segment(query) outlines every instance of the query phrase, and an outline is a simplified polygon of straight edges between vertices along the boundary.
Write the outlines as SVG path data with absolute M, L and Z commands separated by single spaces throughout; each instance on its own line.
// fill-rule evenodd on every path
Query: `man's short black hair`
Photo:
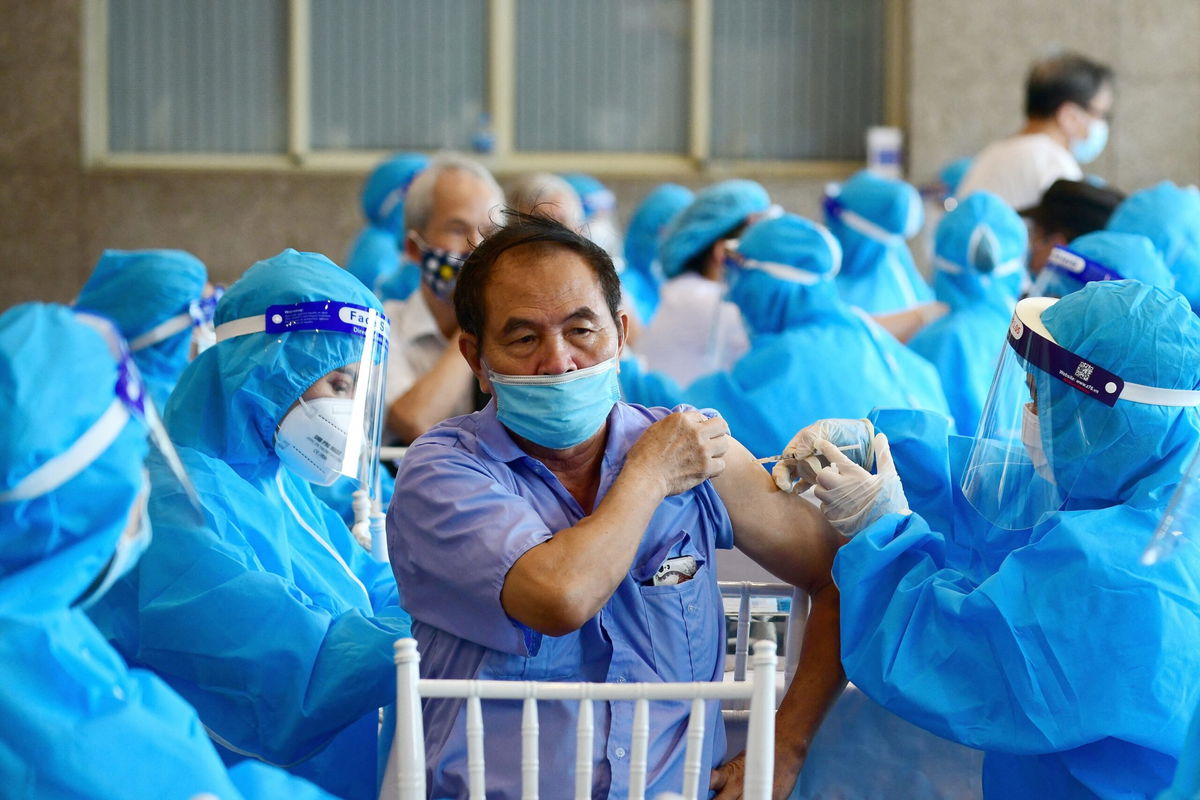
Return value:
M 1036 62 L 1030 70 L 1026 84 L 1025 115 L 1032 119 L 1043 119 L 1052 117 L 1064 103 L 1073 103 L 1087 109 L 1103 86 L 1113 82 L 1113 72 L 1109 67 L 1074 53 L 1064 53 Z
M 608 253 L 592 241 L 549 217 L 536 214 L 524 214 L 511 209 L 502 211 L 506 224 L 484 239 L 467 258 L 459 275 L 454 294 L 454 303 L 457 322 L 462 332 L 481 338 L 484 327 L 484 294 L 491 269 L 502 254 L 517 247 L 533 246 L 539 249 L 562 249 L 579 255 L 591 268 L 599 281 L 603 296 L 614 321 L 618 320 L 621 304 L 621 287 L 619 277 Z
M 680 270 L 680 274 L 691 272 L 704 276 L 712 249 L 720 242 L 731 239 L 736 239 L 748 225 L 747 220 L 742 220 L 718 236 L 707 246 L 685 261 Z
M 1112 186 L 1099 186 L 1086 181 L 1073 181 L 1059 178 L 1043 194 L 1036 206 L 1018 210 L 1019 214 L 1034 221 L 1044 234 L 1061 234 L 1068 242 L 1082 235 L 1103 229 L 1116 208 L 1125 197 L 1124 193 Z

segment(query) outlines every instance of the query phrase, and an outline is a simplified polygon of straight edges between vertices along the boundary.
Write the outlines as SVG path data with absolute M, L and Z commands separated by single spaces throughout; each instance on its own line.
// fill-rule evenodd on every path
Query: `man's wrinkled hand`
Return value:
M 648 479 L 660 483 L 664 497 L 684 492 L 709 479 L 719 476 L 725 469 L 724 457 L 730 446 L 729 428 L 724 419 L 718 416 L 709 419 L 696 410 L 673 413 L 651 425 L 630 450 L 626 460 L 625 469 L 639 470 Z

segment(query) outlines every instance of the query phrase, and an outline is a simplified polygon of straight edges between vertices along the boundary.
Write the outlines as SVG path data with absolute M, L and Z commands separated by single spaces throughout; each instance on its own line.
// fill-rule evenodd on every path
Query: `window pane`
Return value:
M 275 153 L 286 151 L 287 82 L 286 77 L 286 0 L 207 0 L 203 2 L 164 3 L 159 0 L 109 0 L 109 147 L 112 152 L 204 152 Z
M 782 159 L 862 159 L 865 155 L 865 128 L 883 121 L 884 0 L 714 0 L 714 51 L 712 149 L 716 157 Z
M 590 151 L 685 152 L 687 148 L 689 21 L 687 0 L 518 0 L 516 148 L 527 151 Z
M 354 0 L 312 0 L 312 141 L 314 148 L 421 149 L 467 149 L 485 108 L 486 8 L 484 0 Z

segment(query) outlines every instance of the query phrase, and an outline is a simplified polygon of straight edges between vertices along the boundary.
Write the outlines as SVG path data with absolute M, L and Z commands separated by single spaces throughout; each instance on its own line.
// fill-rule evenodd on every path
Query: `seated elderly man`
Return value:
M 813 602 L 797 677 L 781 707 L 776 746 L 776 790 L 785 794 L 796 778 L 815 729 L 844 680 L 838 656 L 838 594 L 829 576 L 837 539 L 810 504 L 780 491 L 719 417 L 690 409 L 645 408 L 620 402 L 615 373 L 627 330 L 618 277 L 607 254 L 585 238 L 548 219 L 512 214 L 509 224 L 482 242 L 463 266 L 455 298 L 462 353 L 491 402 L 480 412 L 444 421 L 416 441 L 402 464 L 387 522 L 392 565 L 419 644 L 425 678 L 621 681 L 720 681 L 725 647 L 723 611 L 715 573 L 715 550 L 736 545 L 781 578 L 809 591 Z M 453 701 L 428 701 L 424 708 L 431 797 L 466 796 L 467 778 L 463 705 Z M 597 703 L 593 796 L 627 797 L 633 703 Z M 488 796 L 520 796 L 520 768 L 512 744 L 522 725 L 520 702 L 484 703 Z M 651 703 L 648 797 L 681 787 L 687 703 Z M 566 796 L 572 771 L 576 703 L 540 703 L 542 797 Z M 705 762 L 714 767 L 725 758 L 724 728 L 712 703 L 705 732 Z M 742 764 L 736 759 L 714 771 L 711 784 L 726 797 L 740 793 Z

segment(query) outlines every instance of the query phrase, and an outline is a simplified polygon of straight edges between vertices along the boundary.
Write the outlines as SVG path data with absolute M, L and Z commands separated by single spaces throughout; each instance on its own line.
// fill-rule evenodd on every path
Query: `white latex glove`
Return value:
M 822 468 L 816 475 L 817 486 L 814 493 L 821 504 L 821 511 L 833 527 L 846 537 L 852 537 L 886 514 L 898 512 L 909 513 L 909 509 L 899 476 L 896 471 L 886 436 L 881 432 L 874 436 L 872 444 L 876 465 L 876 474 L 872 474 L 848 458 L 830 442 L 818 442 L 818 448 L 829 462 L 829 466 Z
M 871 464 L 870 445 L 875 432 L 872 423 L 866 419 L 825 419 L 809 425 L 798 432 L 783 450 L 783 458 L 772 468 L 772 476 L 776 484 L 781 490 L 799 494 L 816 483 L 815 477 L 816 471 L 827 465 L 817 447 L 817 441 L 827 441 L 838 447 L 850 446 L 856 448 L 844 452 L 845 456 L 864 468 Z

